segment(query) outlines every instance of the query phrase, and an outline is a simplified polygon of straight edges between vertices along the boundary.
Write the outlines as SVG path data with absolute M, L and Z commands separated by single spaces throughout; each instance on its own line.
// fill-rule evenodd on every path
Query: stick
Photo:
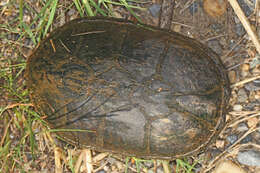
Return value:
M 252 40 L 259 54 L 260 54 L 260 44 L 258 39 L 257 36 L 252 29 L 252 27 L 251 27 L 249 22 L 242 10 L 237 2 L 237 0 L 228 0 L 234 11 L 240 20 L 245 29 Z
M 256 76 L 255 76 L 244 80 L 236 83 L 232 85 L 231 84 L 231 88 L 237 87 L 238 86 L 243 85 L 252 81 L 257 80 L 255 79 L 260 79 L 260 75 Z

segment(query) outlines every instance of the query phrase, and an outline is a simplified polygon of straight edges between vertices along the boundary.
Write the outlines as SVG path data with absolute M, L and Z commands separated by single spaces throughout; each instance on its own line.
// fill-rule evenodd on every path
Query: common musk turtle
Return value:
M 217 137 L 224 124 L 226 109 L 230 97 L 229 81 L 224 67 L 219 57 L 209 48 L 197 41 L 177 33 L 154 27 L 141 24 L 136 24 L 121 19 L 93 17 L 95 18 L 82 18 L 71 21 L 50 33 L 33 52 L 27 63 L 26 76 L 31 98 L 38 112 L 44 115 L 52 128 L 61 129 L 68 129 L 57 132 L 60 136 L 70 143 L 84 147 L 90 147 L 100 151 L 105 151 L 146 158 L 152 158 L 169 159 L 193 154 L 203 150 Z

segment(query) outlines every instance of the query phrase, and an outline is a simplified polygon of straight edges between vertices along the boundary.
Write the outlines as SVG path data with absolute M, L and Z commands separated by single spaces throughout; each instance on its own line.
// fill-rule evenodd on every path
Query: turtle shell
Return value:
M 90 147 L 100 151 L 108 151 L 121 154 L 146 158 L 154 158 L 169 159 L 193 154 L 203 150 L 218 136 L 220 130 L 224 125 L 225 113 L 230 94 L 229 83 L 225 69 L 220 59 L 212 50 L 195 40 L 173 32 L 141 24 L 135 24 L 129 21 L 111 18 L 96 18 L 82 18 L 71 21 L 51 33 L 34 51 L 27 63 L 26 76 L 31 98 L 38 112 L 47 117 L 46 119 L 52 128 L 59 129 L 57 133 L 68 142 L 83 147 Z

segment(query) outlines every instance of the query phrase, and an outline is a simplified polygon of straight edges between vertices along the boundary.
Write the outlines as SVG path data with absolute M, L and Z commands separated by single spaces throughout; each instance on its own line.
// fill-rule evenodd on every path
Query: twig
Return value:
M 191 0 L 189 1 L 185 4 L 183 9 L 180 10 L 180 14 L 182 14 L 190 5 L 196 1 L 197 0 Z
M 183 26 L 188 28 L 193 29 L 193 26 L 192 26 L 185 24 L 175 21 L 172 21 L 173 24 L 175 24 Z
M 251 27 L 249 22 L 244 13 L 237 2 L 237 0 L 228 0 L 234 11 L 240 20 L 245 29 L 252 40 L 259 54 L 260 54 L 260 44 L 256 34 L 254 32 Z
M 95 173 L 99 171 L 105 167 L 109 162 L 108 161 L 104 161 L 106 162 L 104 163 L 96 169 L 92 171 Z
M 225 34 L 221 35 L 219 35 L 212 37 L 204 39 L 202 42 L 206 42 L 212 40 L 222 37 L 225 37 L 227 35 Z
M 246 35 L 246 34 L 241 38 L 240 39 L 234 46 L 233 44 L 233 46 L 226 54 L 221 57 L 221 59 L 224 59 L 226 60 L 223 62 L 225 63 L 228 59 L 229 58 L 225 59 L 227 57 L 232 53 L 232 52 L 244 39 Z
M 252 81 L 257 80 L 255 79 L 260 79 L 260 75 L 250 78 L 244 80 L 236 83 L 232 85 L 231 84 L 231 88 L 237 87 L 238 86 L 243 85 Z
M 226 152 L 231 152 L 238 143 L 240 142 L 246 137 L 250 134 L 259 129 L 257 128 L 253 127 L 255 128 L 251 128 L 246 132 L 234 143 L 226 149 L 223 152 L 216 156 L 213 160 L 209 162 L 207 166 L 204 168 L 203 173 L 209 172 L 214 166 L 217 161 L 221 158 L 226 157 L 224 156 L 228 153 Z
M 15 103 L 16 104 L 9 105 L 5 108 L 7 109 L 11 109 L 18 106 L 29 106 L 33 107 L 34 105 L 29 103 L 29 104 Z
M 250 116 L 245 116 L 241 118 L 240 116 L 238 119 L 233 120 L 233 122 L 231 122 L 226 126 L 231 127 L 233 127 L 240 123 L 245 121 L 254 117 L 256 117 L 260 116 L 260 113 L 255 113 L 257 114 L 254 114 Z

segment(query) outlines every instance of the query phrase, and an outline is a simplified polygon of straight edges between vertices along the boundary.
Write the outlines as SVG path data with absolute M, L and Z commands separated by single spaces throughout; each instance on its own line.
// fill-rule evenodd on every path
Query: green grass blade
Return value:
M 82 7 L 79 1 L 80 0 L 73 0 L 73 1 L 75 5 L 75 6 L 80 14 L 81 17 L 85 16 L 84 15 L 84 10 L 83 12 Z
M 141 23 L 143 23 L 141 19 L 137 16 L 133 10 L 131 9 L 126 1 L 127 0 L 120 0 L 120 1 L 125 7 L 125 9 L 126 7 L 128 11 Z
M 31 27 L 29 27 L 23 22 L 22 21 L 22 25 L 25 31 L 29 36 L 33 42 L 35 46 L 36 44 L 36 40 L 34 35 L 33 34 L 32 30 L 29 28 Z
M 33 42 L 35 44 L 36 44 L 35 37 L 33 34 L 33 33 L 30 28 L 30 27 L 27 26 L 23 21 L 23 10 L 24 4 L 23 0 L 20 0 L 19 5 L 19 13 L 20 27 L 22 32 L 24 28 L 25 31 L 29 36 Z
M 73 173 L 75 173 L 74 163 L 71 152 L 68 152 L 69 158 L 69 166 L 72 172 Z
M 130 159 L 130 157 L 127 157 L 125 160 L 125 173 L 129 172 L 128 171 L 128 163 Z
M 31 152 L 33 160 L 35 160 L 34 147 L 35 149 L 35 138 L 32 128 L 32 124 L 33 120 L 32 119 L 31 114 L 29 114 L 27 122 L 28 122 L 27 126 L 28 134 L 29 132 L 29 137 Z
M 90 130 L 76 129 L 51 129 L 47 131 L 52 132 L 93 132 L 93 133 L 96 131 Z
M 23 0 L 20 0 L 19 3 L 19 14 L 20 26 L 21 30 L 23 26 L 22 27 L 23 19 Z
M 46 26 L 45 29 L 43 36 L 45 36 L 47 33 L 49 28 L 53 21 L 55 13 L 57 6 L 57 4 L 58 0 L 53 0 L 53 2 L 51 6 L 51 13 L 50 13 L 48 21 Z
M 98 6 L 95 2 L 96 1 L 90 0 L 91 5 L 96 8 L 97 12 L 103 15 L 103 16 L 107 16 L 106 12 Z
M 87 13 L 87 15 L 91 16 L 95 16 L 91 8 L 88 0 L 82 0 L 82 2 L 84 6 Z
M 176 159 L 177 166 L 176 167 L 176 173 L 179 173 L 181 169 L 182 170 L 185 170 L 185 173 L 193 173 L 192 169 L 193 170 L 195 165 L 197 164 L 196 162 L 192 165 L 191 165 L 187 162 L 180 159 Z
M 126 6 L 126 4 L 127 4 L 128 8 L 135 9 L 143 10 L 143 11 L 147 9 L 145 8 L 144 8 L 136 6 L 130 5 L 125 1 L 127 3 L 123 3 L 121 1 L 121 3 L 108 0 L 103 0 L 103 2 L 115 5 L 122 6 Z

